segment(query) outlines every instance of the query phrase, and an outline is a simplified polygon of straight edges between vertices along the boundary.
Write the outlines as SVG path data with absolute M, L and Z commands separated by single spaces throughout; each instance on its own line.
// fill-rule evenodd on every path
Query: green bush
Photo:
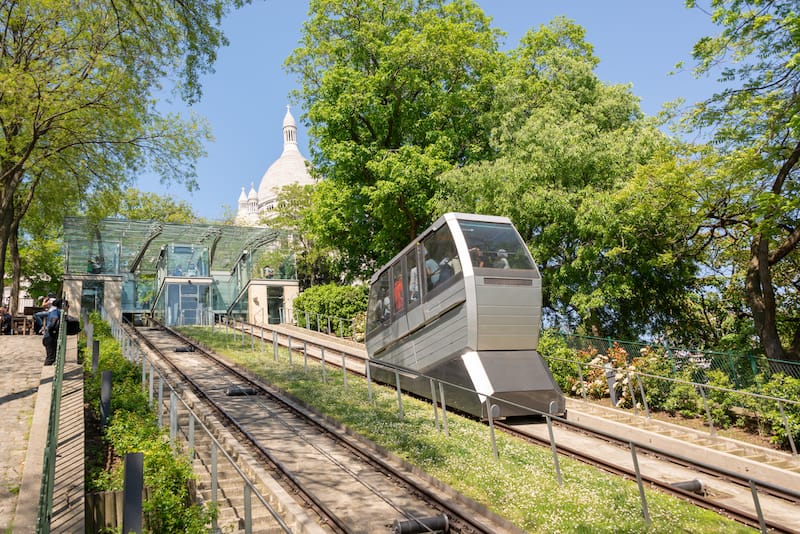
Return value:
M 655 411 L 664 410 L 667 402 L 672 393 L 674 382 L 658 377 L 670 377 L 673 373 L 673 366 L 671 362 L 665 355 L 662 349 L 656 349 L 649 347 L 645 347 L 640 350 L 639 355 L 634 358 L 634 367 L 644 375 L 637 375 L 642 384 L 645 393 L 648 409 Z M 638 382 L 633 387 L 638 388 Z
M 574 350 L 568 347 L 563 337 L 551 331 L 546 330 L 541 333 L 538 348 L 539 352 L 545 359 L 550 370 L 556 382 L 564 393 L 581 396 L 580 390 L 578 366 L 575 360 Z
M 102 443 L 92 443 L 86 450 L 87 491 L 115 491 L 124 488 L 124 455 L 133 452 L 143 452 L 144 468 L 144 485 L 150 490 L 150 497 L 144 505 L 145 524 L 150 532 L 169 533 L 205 533 L 211 520 L 211 512 L 191 501 L 187 482 L 195 477 L 186 455 L 179 454 L 169 439 L 167 431 L 158 427 L 156 416 L 150 407 L 148 397 L 141 385 L 141 368 L 123 358 L 118 343 L 110 334 L 110 329 L 96 313 L 89 317 L 94 326 L 94 339 L 99 340 L 100 351 L 97 372 L 91 373 L 91 358 L 84 358 L 85 400 L 91 410 L 94 422 L 99 421 L 101 376 L 104 371 L 112 371 L 111 411 L 107 427 L 101 437 Z
M 779 398 L 796 400 L 800 399 L 800 379 L 794 378 L 781 373 L 776 373 L 764 384 L 760 393 L 767 396 Z M 763 399 L 762 404 L 762 416 L 770 427 L 773 442 L 778 444 L 785 448 L 789 447 L 789 437 L 779 405 L 774 401 Z M 791 430 L 792 438 L 796 446 L 800 445 L 800 406 L 792 403 L 783 403 L 783 411 Z
M 715 425 L 724 428 L 730 427 L 733 423 L 735 416 L 733 409 L 735 402 L 735 398 L 730 392 L 714 388 L 705 389 L 710 412 Z M 729 376 L 721 370 L 710 370 L 706 372 L 707 382 L 709 385 L 730 390 L 735 388 Z
M 702 412 L 702 399 L 694 385 L 682 382 L 674 382 L 667 399 L 664 404 L 664 409 L 669 413 L 674 415 L 679 414 L 684 417 L 689 418 L 693 418 L 699 416 Z M 682 370 L 680 378 L 688 382 L 692 381 L 692 369 Z
M 354 325 L 357 329 L 362 329 L 364 325 L 356 325 L 356 320 L 350 318 L 365 316 L 368 296 L 368 289 L 366 285 L 352 286 L 343 286 L 331 284 L 311 287 L 307 289 L 294 300 L 295 317 L 298 325 L 315 330 L 327 331 L 330 322 L 331 332 L 343 337 L 352 337 L 354 333 Z

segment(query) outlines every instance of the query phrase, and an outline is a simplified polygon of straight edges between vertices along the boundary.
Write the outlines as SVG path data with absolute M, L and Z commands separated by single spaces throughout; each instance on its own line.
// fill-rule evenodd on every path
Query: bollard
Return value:
M 403 410 L 402 397 L 402 393 L 399 373 L 395 370 L 396 385 L 397 389 L 398 409 L 398 416 L 400 420 L 403 420 L 404 415 Z
M 101 403 L 100 407 L 101 417 L 101 426 L 104 430 L 107 426 L 108 418 L 110 417 L 112 384 L 112 370 L 108 370 L 102 372 L 101 379 Z
M 92 374 L 96 374 L 99 362 L 99 354 L 100 340 L 92 340 Z
M 367 377 L 368 395 L 369 401 L 371 405 L 374 405 L 373 389 L 372 388 L 371 373 L 369 360 L 365 361 L 366 379 Z
M 127 453 L 124 461 L 123 522 L 122 531 L 126 533 L 133 533 L 142 534 L 143 513 L 142 515 L 143 478 L 143 452 Z
M 435 427 L 437 431 L 440 431 L 440 425 L 439 420 L 437 400 L 434 379 L 430 377 L 431 399 L 434 413 Z
M 327 383 L 326 374 L 325 350 L 323 346 L 321 349 L 321 359 L 322 375 L 322 379 L 323 383 Z
M 632 456 L 632 460 L 639 490 L 643 517 L 648 526 L 651 524 L 651 520 L 644 490 L 644 486 L 642 480 L 637 456 L 636 447 L 633 442 L 629 442 L 629 444 Z
M 559 486 L 563 486 L 563 482 L 560 467 L 560 463 L 558 455 L 556 442 L 554 436 L 552 421 L 552 417 L 555 413 L 557 406 L 555 401 L 551 401 L 549 408 L 549 415 L 546 416 L 552 456 L 557 476 L 557 479 Z

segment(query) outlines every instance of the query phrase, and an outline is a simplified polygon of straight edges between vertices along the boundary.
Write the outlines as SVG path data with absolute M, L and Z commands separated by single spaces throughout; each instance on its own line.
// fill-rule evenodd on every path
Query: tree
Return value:
M 784 0 L 713 0 L 710 5 L 712 19 L 721 29 L 719 35 L 700 39 L 692 50 L 698 76 L 716 72 L 726 88 L 694 108 L 683 120 L 687 128 L 707 132 L 710 145 L 699 147 L 695 159 L 704 163 L 708 177 L 697 199 L 697 208 L 704 218 L 693 239 L 702 243 L 711 259 L 728 261 L 724 275 L 739 281 L 741 293 L 748 306 L 760 344 L 769 358 L 800 360 L 800 300 L 797 295 L 800 290 L 800 188 L 798 162 L 800 158 L 800 47 L 800 17 L 796 2 Z M 694 8 L 697 3 L 691 0 L 686 5 Z
M 190 102 L 200 97 L 198 75 L 211 68 L 217 47 L 226 43 L 218 27 L 227 8 L 245 3 L 240 0 L 187 0 L 169 3 L 158 0 L 109 2 L 16 0 L 0 4 L 0 214 L 0 290 L 3 282 L 7 252 L 16 257 L 20 223 L 38 196 L 44 192 L 62 209 L 77 205 L 81 198 L 97 191 L 122 191 L 142 168 L 151 167 L 165 179 L 184 183 L 190 189 L 194 187 L 194 161 L 202 154 L 201 141 L 208 136 L 206 125 L 197 119 L 186 121 L 156 113 L 152 93 L 159 89 L 162 78 L 173 77 L 181 94 Z M 53 217 L 63 216 L 63 209 L 53 210 Z
M 301 45 L 287 60 L 287 68 L 299 76 L 303 87 L 299 94 L 305 108 L 311 137 L 316 141 L 310 152 L 316 175 L 326 178 L 314 192 L 316 244 L 339 249 L 351 275 L 365 275 L 390 257 L 429 224 L 433 217 L 430 201 L 439 187 L 435 177 L 446 169 L 485 158 L 489 151 L 487 127 L 481 120 L 492 101 L 492 74 L 498 63 L 497 40 L 499 33 L 489 27 L 489 20 L 471 0 L 311 0 Z
M 307 185 L 289 184 L 281 189 L 276 200 L 277 214 L 274 218 L 260 221 L 263 224 L 286 231 L 290 237 L 288 244 L 296 261 L 297 276 L 301 289 L 329 283 L 340 280 L 339 256 L 335 250 L 317 245 L 313 224 L 313 198 L 315 185 Z
M 644 166 L 658 153 L 667 162 L 670 146 L 651 120 L 645 119 L 629 86 L 603 84 L 593 72 L 598 62 L 581 26 L 558 17 L 549 24 L 528 32 L 503 65 L 502 75 L 498 75 L 495 104 L 490 112 L 494 126 L 492 141 L 497 157 L 445 173 L 438 203 L 439 211 L 456 210 L 510 216 L 543 271 L 544 306 L 551 322 L 570 330 L 577 328 L 592 335 L 636 336 L 669 323 L 693 274 L 692 259 L 676 245 L 685 234 L 676 232 L 683 226 L 674 223 L 680 210 L 668 194 L 675 189 L 664 184 L 663 190 L 652 187 Z
M 148 192 L 143 192 L 135 188 L 128 188 L 120 194 L 107 192 L 97 195 L 88 202 L 87 211 L 90 219 L 95 219 L 113 217 L 119 217 L 130 220 L 147 220 L 183 224 L 192 224 L 200 222 L 190 205 L 184 201 L 177 201 L 171 197 Z

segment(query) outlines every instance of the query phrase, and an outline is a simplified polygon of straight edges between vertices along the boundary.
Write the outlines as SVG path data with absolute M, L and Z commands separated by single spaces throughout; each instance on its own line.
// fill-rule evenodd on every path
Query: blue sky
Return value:
M 197 215 L 212 220 L 222 219 L 226 210 L 234 210 L 242 186 L 249 190 L 251 182 L 257 187 L 264 172 L 278 157 L 282 149 L 281 125 L 291 91 L 299 88 L 298 81 L 284 70 L 283 63 L 299 41 L 303 22 L 307 19 L 307 0 L 256 0 L 253 4 L 230 14 L 222 25 L 231 45 L 220 50 L 214 72 L 203 79 L 203 100 L 191 110 L 209 120 L 215 140 L 206 146 L 207 156 L 199 161 L 197 167 L 199 189 L 189 194 L 182 185 L 164 186 L 151 176 L 142 176 L 136 185 L 139 189 L 168 195 L 191 204 Z M 596 72 L 605 83 L 632 83 L 632 92 L 640 98 L 643 111 L 650 116 L 656 114 L 664 103 L 680 97 L 691 103 L 706 98 L 714 91 L 713 81 L 695 79 L 689 71 L 669 75 L 680 60 L 691 66 L 691 48 L 698 38 L 716 32 L 707 15 L 698 9 L 686 9 L 682 0 L 478 0 L 478 4 L 493 21 L 494 26 L 507 33 L 503 49 L 513 49 L 527 30 L 548 23 L 556 16 L 563 15 L 585 27 L 587 41 L 593 45 L 600 62 Z M 302 110 L 293 102 L 292 111 L 298 122 L 300 151 L 308 158 L 308 137 L 300 118 Z M 161 106 L 164 111 L 188 112 L 189 107 L 164 101 Z

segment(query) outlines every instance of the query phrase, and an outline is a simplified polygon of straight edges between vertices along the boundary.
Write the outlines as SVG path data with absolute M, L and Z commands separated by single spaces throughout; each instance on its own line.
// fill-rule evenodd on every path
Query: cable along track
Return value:
M 324 528 L 332 532 L 365 533 L 391 532 L 410 524 L 416 533 L 431 531 L 422 524 L 447 523 L 451 532 L 478 533 L 522 532 L 510 523 L 423 474 L 414 471 L 407 464 L 332 423 L 313 411 L 295 402 L 282 392 L 266 384 L 250 373 L 195 345 L 192 352 L 175 351 L 193 342 L 166 328 L 138 328 L 136 333 L 140 343 L 150 348 L 155 359 L 208 404 L 228 428 L 252 449 L 275 478 L 317 515 Z

